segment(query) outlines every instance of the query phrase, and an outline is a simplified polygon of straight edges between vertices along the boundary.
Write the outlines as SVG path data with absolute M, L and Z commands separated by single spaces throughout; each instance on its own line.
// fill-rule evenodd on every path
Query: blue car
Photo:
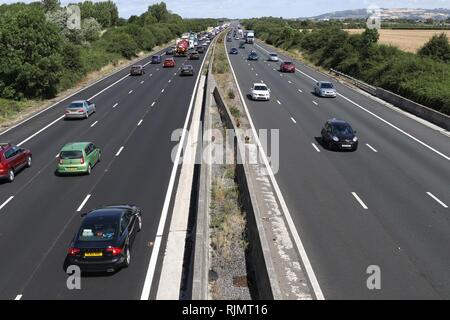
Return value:
M 248 57 L 248 60 L 253 61 L 258 61 L 259 58 L 257 53 L 255 52 L 251 52 Z
M 152 64 L 160 64 L 162 61 L 161 55 L 153 55 L 151 61 Z
M 236 48 L 231 48 L 229 53 L 232 54 L 238 54 L 238 49 Z

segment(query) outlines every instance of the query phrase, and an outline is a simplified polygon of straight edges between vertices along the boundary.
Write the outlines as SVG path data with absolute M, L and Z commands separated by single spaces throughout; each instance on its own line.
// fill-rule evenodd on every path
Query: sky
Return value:
M 203 17 L 214 18 L 219 18 L 223 17 L 232 18 L 245 18 L 267 16 L 289 18 L 308 17 L 335 11 L 354 9 L 362 9 L 367 8 L 371 5 L 376 5 L 382 8 L 450 8 L 450 0 L 331 0 L 223 0 L 165 0 L 168 9 L 184 18 L 199 18 Z M 112 0 L 118 5 L 120 17 L 127 18 L 132 15 L 138 15 L 147 10 L 148 6 L 162 0 Z M 0 0 L 0 4 L 17 2 L 17 0 Z M 62 0 L 61 3 L 65 5 L 71 2 L 78 2 L 78 0 Z M 32 0 L 22 0 L 22 2 L 32 2 Z

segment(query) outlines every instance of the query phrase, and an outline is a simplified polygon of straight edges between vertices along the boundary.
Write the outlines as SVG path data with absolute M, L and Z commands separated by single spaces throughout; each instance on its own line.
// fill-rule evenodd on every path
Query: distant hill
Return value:
M 398 19 L 421 20 L 431 19 L 438 20 L 445 20 L 450 18 L 450 9 L 443 8 L 433 9 L 420 9 L 398 8 L 388 8 L 390 9 L 380 8 L 381 19 Z M 349 10 L 332 12 L 320 15 L 314 17 L 304 18 L 299 18 L 302 19 L 327 20 L 340 19 L 366 19 L 369 15 L 366 9 L 357 9 L 355 10 Z

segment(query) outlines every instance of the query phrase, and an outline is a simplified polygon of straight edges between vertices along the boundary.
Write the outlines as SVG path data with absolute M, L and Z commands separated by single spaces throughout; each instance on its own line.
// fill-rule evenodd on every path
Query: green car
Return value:
M 76 143 L 70 143 L 65 145 L 62 149 L 59 155 L 58 164 L 56 172 L 57 174 L 80 173 L 90 174 L 92 169 L 100 160 L 101 156 L 101 152 L 100 148 L 96 147 L 92 142 L 78 142 Z

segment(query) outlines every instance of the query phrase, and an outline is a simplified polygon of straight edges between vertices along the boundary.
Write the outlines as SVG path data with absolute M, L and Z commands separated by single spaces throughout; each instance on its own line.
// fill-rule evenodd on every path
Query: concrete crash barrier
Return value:
M 432 109 L 417 103 L 405 98 L 386 90 L 381 88 L 377 88 L 376 92 L 376 96 L 388 102 L 401 109 L 417 116 L 430 122 L 447 130 L 450 130 L 450 117 L 444 114 Z

